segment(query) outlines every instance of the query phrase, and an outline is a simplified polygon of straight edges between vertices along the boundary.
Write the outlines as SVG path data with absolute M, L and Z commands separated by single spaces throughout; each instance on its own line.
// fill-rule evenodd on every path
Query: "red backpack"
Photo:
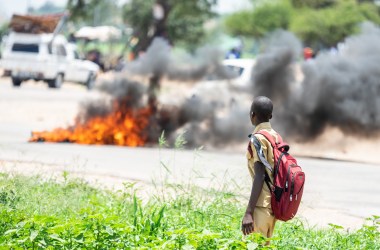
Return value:
M 296 159 L 289 154 L 288 155 L 289 145 L 283 142 L 281 136 L 277 133 L 278 141 L 277 143 L 271 134 L 266 131 L 262 130 L 254 134 L 261 134 L 270 142 L 273 148 L 274 160 L 274 168 L 269 164 L 264 155 L 259 141 L 253 134 L 251 137 L 251 141 L 255 147 L 260 160 L 264 165 L 273 175 L 273 184 L 269 177 L 267 171 L 265 171 L 265 181 L 271 193 L 271 204 L 272 210 L 276 219 L 284 221 L 292 219 L 297 212 L 302 197 L 305 180 L 305 174 L 297 163 Z

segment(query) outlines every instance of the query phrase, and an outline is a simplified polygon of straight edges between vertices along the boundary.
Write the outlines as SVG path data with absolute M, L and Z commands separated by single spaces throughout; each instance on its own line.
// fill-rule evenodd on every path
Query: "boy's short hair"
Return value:
M 262 119 L 268 119 L 268 121 L 271 117 L 273 109 L 273 104 L 271 100 L 267 97 L 263 96 L 257 96 L 259 97 L 255 97 L 253 102 L 252 103 L 250 113 L 251 111 L 251 117 L 253 113 Z

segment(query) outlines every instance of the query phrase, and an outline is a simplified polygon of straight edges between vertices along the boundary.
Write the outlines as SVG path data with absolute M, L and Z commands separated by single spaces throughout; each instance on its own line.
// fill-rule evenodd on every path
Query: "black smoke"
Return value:
M 161 81 L 168 79 L 177 81 L 175 83 L 188 85 L 211 75 L 213 79 L 228 79 L 235 76 L 223 66 L 222 61 L 223 56 L 219 50 L 212 47 L 204 47 L 197 50 L 193 55 L 187 54 L 175 55 L 169 44 L 164 40 L 159 38 L 154 40 L 152 44 L 145 53 L 137 60 L 129 64 L 121 75 L 102 83 L 98 89 L 107 94 L 109 100 L 98 103 L 91 102 L 83 105 L 80 117 L 84 120 L 96 116 L 103 116 L 109 114 L 113 109 L 112 102 L 132 108 L 138 108 L 145 105 L 153 106 L 148 129 L 148 143 L 156 143 L 162 131 L 164 131 L 170 142 L 174 143 L 176 137 L 182 133 L 189 146 L 212 145 L 220 145 L 224 146 L 231 142 L 238 142 L 244 139 L 251 130 L 248 117 L 249 104 L 244 106 L 240 104 L 241 100 L 249 98 L 249 93 L 242 93 L 235 91 L 224 81 L 201 85 L 197 88 L 188 87 L 192 90 L 185 94 L 185 98 L 173 95 L 170 99 L 175 99 L 176 105 L 168 104 L 156 97 L 152 103 L 152 94 L 159 96 L 161 91 Z M 130 80 L 131 74 L 145 76 L 148 81 L 143 80 L 139 82 Z
M 165 76 L 172 80 L 187 81 L 195 81 L 200 80 L 207 75 L 214 75 L 214 79 L 227 79 L 235 76 L 233 72 L 227 70 L 221 63 L 223 56 L 220 50 L 214 47 L 207 46 L 197 49 L 193 55 L 183 53 L 178 55 L 174 54 L 170 45 L 164 38 L 155 38 L 145 54 L 143 54 L 136 60 L 126 66 L 125 71 L 141 75 L 149 76 L 156 75 Z
M 126 78 L 120 76 L 116 76 L 112 81 L 106 81 L 101 84 L 97 89 L 106 94 L 107 94 L 107 97 L 95 99 L 96 100 L 88 100 L 82 103 L 81 102 L 80 111 L 76 119 L 78 122 L 83 123 L 95 117 L 103 117 L 109 115 L 113 110 L 115 104 L 121 104 L 131 108 L 139 108 L 144 105 L 143 100 L 144 95 L 146 91 L 146 87 L 138 82 L 129 80 Z
M 319 53 L 316 58 L 302 63 L 303 80 L 300 84 L 295 81 L 294 70 L 295 60 L 300 57 L 300 53 L 294 49 L 299 47 L 289 42 L 289 37 L 295 37 L 287 32 L 280 32 L 286 35 L 277 39 L 277 44 L 271 45 L 258 60 L 257 65 L 263 65 L 264 70 L 259 67 L 255 69 L 255 75 L 253 79 L 253 87 L 254 95 L 265 95 L 273 99 L 275 106 L 274 121 L 279 129 L 288 135 L 303 139 L 312 139 L 322 133 L 327 126 L 337 127 L 346 133 L 372 136 L 379 133 L 380 125 L 380 68 L 380 29 L 368 23 L 361 26 L 361 33 L 354 36 L 348 37 L 340 47 L 338 53 L 332 53 L 328 51 Z
M 248 115 L 251 102 L 254 96 L 264 95 L 270 97 L 274 103 L 274 127 L 287 138 L 291 137 L 304 140 L 311 140 L 321 134 L 327 126 L 337 127 L 346 133 L 364 135 L 377 134 L 380 128 L 380 72 L 380 29 L 370 24 L 364 24 L 360 33 L 345 40 L 338 53 L 322 52 L 314 59 L 302 63 L 301 42 L 292 34 L 285 31 L 277 31 L 269 36 L 264 49 L 257 59 L 253 73 L 251 90 L 246 92 L 232 88 L 226 81 L 196 85 L 183 95 L 174 95 L 170 97 L 174 102 L 167 103 L 159 98 L 154 103 L 155 109 L 150 118 L 148 142 L 154 144 L 163 130 L 171 143 L 180 134 L 184 133 L 189 146 L 211 145 L 218 146 L 225 146 L 233 142 L 243 142 L 252 128 Z M 225 79 L 231 77 L 222 64 L 222 55 L 218 50 L 208 47 L 200 49 L 193 55 L 175 55 L 169 44 L 158 38 L 141 58 L 127 66 L 126 71 L 116 78 L 101 85 L 100 90 L 110 96 L 108 101 L 86 104 L 80 115 L 84 120 L 90 117 L 105 115 L 112 111 L 112 103 L 117 102 L 132 108 L 139 108 L 149 103 L 149 93 L 160 95 L 160 82 L 169 79 L 176 80 L 178 84 L 188 85 L 212 73 L 218 78 Z M 149 83 L 131 81 L 130 72 L 153 79 L 158 88 L 150 89 Z M 303 80 L 297 82 L 297 67 L 302 70 Z
M 294 63 L 299 57 L 301 50 L 301 43 L 292 33 L 279 30 L 267 37 L 266 42 L 267 45 L 264 49 L 264 53 L 259 55 L 252 75 L 253 87 L 253 92 L 255 96 L 259 96 L 263 95 L 271 98 L 277 102 L 283 102 L 290 94 L 291 86 L 295 81 L 294 73 L 292 67 Z

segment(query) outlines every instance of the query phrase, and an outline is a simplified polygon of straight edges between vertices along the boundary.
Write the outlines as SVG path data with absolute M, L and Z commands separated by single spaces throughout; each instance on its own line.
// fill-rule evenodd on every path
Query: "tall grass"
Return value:
M 195 186 L 191 179 L 185 183 L 171 182 L 176 176 L 175 163 L 176 151 L 182 148 L 186 142 L 180 135 L 175 142 L 172 158 L 165 162 L 162 158 L 159 163 L 161 171 L 148 198 L 143 199 L 134 183 L 124 183 L 124 189 L 113 191 L 91 186 L 82 180 L 71 178 L 68 172 L 63 173 L 63 182 L 39 177 L 12 176 L 7 174 L 0 174 L 0 249 L 200 249 L 368 249 L 380 249 L 380 217 L 374 216 L 368 219 L 369 224 L 354 232 L 348 232 L 338 225 L 331 225 L 326 229 L 318 229 L 305 226 L 302 221 L 296 220 L 290 223 L 278 223 L 270 246 L 265 245 L 267 239 L 257 234 L 252 234 L 244 238 L 240 232 L 241 218 L 245 208 L 238 193 L 226 189 L 223 181 L 214 179 L 218 184 L 205 187 Z M 163 133 L 159 140 L 159 152 L 168 145 Z M 199 154 L 196 149 L 194 159 Z
M 166 197 L 164 201 L 157 194 L 144 201 L 137 195 L 134 183 L 125 183 L 124 189 L 116 192 L 93 188 L 80 180 L 67 177 L 65 183 L 58 183 L 53 180 L 44 180 L 38 177 L 11 176 L 4 174 L 0 177 L 0 249 L 269 249 L 380 249 L 379 217 L 370 218 L 371 223 L 354 232 L 347 232 L 336 224 L 324 230 L 305 227 L 301 221 L 295 221 L 291 223 L 278 223 L 271 246 L 264 246 L 265 239 L 258 235 L 242 236 L 240 230 L 240 223 L 243 207 L 234 194 L 202 189 L 194 186 L 189 189 L 176 185 L 165 186 L 167 192 L 175 192 L 176 196 Z

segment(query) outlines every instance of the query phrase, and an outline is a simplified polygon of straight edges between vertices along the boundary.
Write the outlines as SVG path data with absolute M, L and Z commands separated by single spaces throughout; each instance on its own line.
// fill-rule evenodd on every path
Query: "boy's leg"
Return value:
M 275 225 L 276 220 L 272 213 L 272 212 L 271 208 L 257 207 L 256 207 L 254 211 L 253 220 L 254 218 L 254 232 L 262 234 L 264 237 L 268 238 L 272 237 Z

